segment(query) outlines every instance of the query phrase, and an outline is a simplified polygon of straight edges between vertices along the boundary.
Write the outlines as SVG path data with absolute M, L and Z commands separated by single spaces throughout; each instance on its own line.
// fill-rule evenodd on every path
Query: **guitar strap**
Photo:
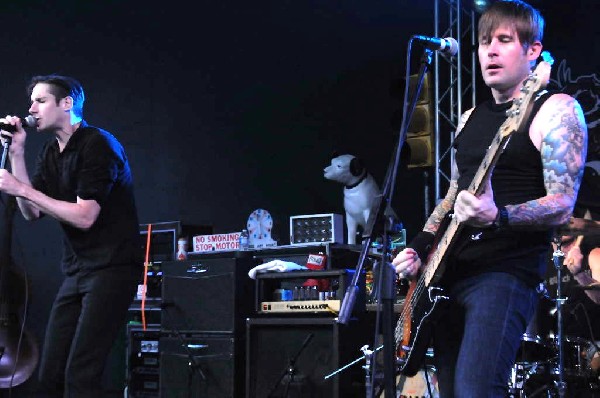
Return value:
M 553 93 L 545 89 L 538 91 L 535 97 L 533 103 L 532 109 L 526 121 L 519 130 L 515 132 L 517 134 L 524 133 L 528 131 L 535 116 L 541 107 L 545 102 Z

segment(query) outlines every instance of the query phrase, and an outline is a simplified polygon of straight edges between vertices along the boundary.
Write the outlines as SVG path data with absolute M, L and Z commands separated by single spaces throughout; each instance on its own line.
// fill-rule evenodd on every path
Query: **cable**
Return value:
M 152 224 L 150 222 L 148 225 L 147 234 L 146 251 L 145 255 L 144 270 L 143 286 L 141 306 L 141 310 L 142 326 L 144 331 L 146 331 L 145 305 L 147 293 L 147 281 L 149 262 L 149 256 L 151 241 Z

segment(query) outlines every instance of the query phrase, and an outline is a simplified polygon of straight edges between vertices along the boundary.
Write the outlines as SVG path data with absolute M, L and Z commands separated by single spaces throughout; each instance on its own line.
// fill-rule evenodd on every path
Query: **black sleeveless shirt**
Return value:
M 546 262 L 550 245 L 550 231 L 527 231 L 510 229 L 496 230 L 485 228 L 465 227 L 457 238 L 455 249 L 449 256 L 449 282 L 485 272 L 505 272 L 513 274 L 529 285 L 534 286 L 541 282 L 545 273 Z M 498 160 L 492 175 L 492 184 L 495 202 L 498 206 L 523 203 L 546 195 L 543 179 L 542 163 L 540 153 L 530 140 L 528 133 L 532 118 L 550 95 L 545 94 L 535 101 L 530 118 L 521 130 L 512 134 L 508 144 Z M 506 112 L 513 103 L 496 104 L 492 99 L 476 106 L 464 127 L 455 140 L 456 160 L 459 173 L 458 190 L 468 189 L 482 161 L 488 147 L 506 118 Z

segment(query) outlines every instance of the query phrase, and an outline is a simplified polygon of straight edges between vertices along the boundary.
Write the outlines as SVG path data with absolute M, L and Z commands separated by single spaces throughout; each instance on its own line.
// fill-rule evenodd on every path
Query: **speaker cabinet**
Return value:
M 167 333 L 172 331 L 183 332 L 208 332 L 233 333 L 239 330 L 243 336 L 244 324 L 244 319 L 251 314 L 255 289 L 253 280 L 248 277 L 248 271 L 259 263 L 250 256 L 237 258 L 221 258 L 207 255 L 207 256 L 184 261 L 163 262 L 162 267 L 163 274 L 162 291 L 162 302 L 163 310 L 161 314 L 162 328 Z
M 347 325 L 338 324 L 335 319 L 327 318 L 255 318 L 247 319 L 246 340 L 247 347 L 245 384 L 246 388 L 246 398 L 277 397 L 318 397 L 327 398 L 363 396 L 365 392 L 364 384 L 365 374 L 360 362 L 325 380 L 323 378 L 363 355 L 359 348 L 366 344 L 369 336 L 362 323 L 351 322 Z
M 235 352 L 235 339 L 216 335 L 196 334 L 172 334 L 160 338 L 160 398 L 167 398 L 232 398 L 242 396 L 243 382 L 243 355 L 236 359 Z M 235 374 L 241 375 L 236 380 Z

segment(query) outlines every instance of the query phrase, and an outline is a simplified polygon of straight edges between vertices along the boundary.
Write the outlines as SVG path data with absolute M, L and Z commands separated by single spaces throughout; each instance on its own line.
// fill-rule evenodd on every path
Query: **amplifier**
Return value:
M 164 333 L 160 340 L 161 353 L 160 386 L 161 398 L 234 398 L 243 396 L 244 374 L 244 362 L 243 347 L 235 347 L 242 345 L 230 335 L 211 333 L 180 333 L 168 334 Z
M 183 261 L 164 262 L 162 265 L 163 273 L 161 318 L 163 331 L 192 332 L 209 332 L 234 333 L 243 331 L 243 320 L 250 315 L 253 309 L 254 283 L 248 276 L 248 271 L 257 265 L 258 261 L 250 257 L 251 253 L 239 253 L 247 256 L 235 258 L 227 257 L 232 253 L 222 253 L 206 254 Z
M 369 326 L 365 320 L 352 319 L 347 325 L 339 324 L 334 318 L 301 317 L 295 318 L 263 317 L 247 319 L 245 380 L 246 384 L 246 398 L 282 397 L 295 398 L 305 397 L 324 398 L 361 397 L 365 394 L 364 378 L 364 369 L 358 365 L 348 367 L 334 376 L 325 380 L 325 376 L 329 375 L 362 355 L 360 347 L 369 343 Z
M 317 313 L 334 316 L 339 312 L 342 300 L 348 287 L 351 283 L 356 270 L 348 269 L 296 271 L 279 273 L 261 273 L 256 275 L 256 312 L 261 313 Z M 364 310 L 365 301 L 365 277 L 364 272 L 358 279 L 358 290 L 353 310 Z
M 309 300 L 305 301 L 289 301 L 285 302 L 279 301 L 271 302 L 267 301 L 261 303 L 261 313 L 299 313 L 303 312 L 306 313 L 315 312 L 330 313 L 335 314 L 339 313 L 341 301 L 339 300 Z

